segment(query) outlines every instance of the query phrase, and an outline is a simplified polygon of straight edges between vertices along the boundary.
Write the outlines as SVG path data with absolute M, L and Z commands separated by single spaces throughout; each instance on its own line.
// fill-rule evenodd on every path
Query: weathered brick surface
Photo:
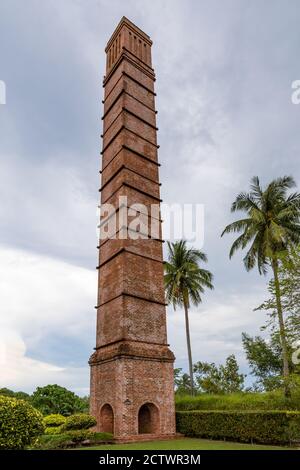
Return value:
M 111 125 L 103 135 L 103 146 L 105 147 L 110 144 L 110 143 L 116 136 L 120 130 L 125 124 L 125 117 L 124 113 L 118 115 Z
M 160 191 L 158 183 L 138 174 L 138 173 L 124 167 L 117 172 L 112 174 L 115 176 L 107 183 L 103 186 L 102 193 L 102 197 L 104 201 L 109 200 L 110 195 L 114 193 L 122 184 L 127 183 L 142 191 L 144 191 L 157 198 L 161 197 L 160 196 Z
M 116 67 L 113 74 L 107 74 L 104 84 L 105 84 L 104 96 L 106 100 L 113 91 L 116 85 L 120 79 L 122 75 L 124 75 L 129 78 L 131 82 L 135 82 L 137 83 L 151 94 L 154 95 L 154 81 L 155 77 L 153 69 L 149 70 L 145 70 L 145 68 L 139 64 L 138 67 L 134 61 L 132 63 L 130 56 L 128 57 L 125 52 L 124 56 L 125 60 L 122 60 L 116 64 Z
M 142 97 L 141 98 L 137 92 L 133 94 L 128 94 L 123 86 L 122 93 L 118 92 L 117 96 L 112 102 L 111 106 L 107 110 L 105 114 L 105 119 L 103 119 L 103 128 L 104 134 L 106 131 L 121 112 L 123 108 L 124 108 L 130 112 L 135 114 L 146 121 L 153 126 L 156 126 L 156 117 L 155 110 L 151 107 L 145 106 L 145 104 L 141 101 Z M 119 85 L 121 86 L 125 84 L 120 81 Z
M 140 67 L 137 67 L 135 63 L 127 60 L 127 57 L 125 53 L 125 59 L 118 63 L 115 69 L 113 74 L 107 75 L 105 82 L 105 86 L 104 95 L 105 101 L 109 98 L 111 94 L 115 92 L 115 88 L 122 76 L 127 77 L 131 83 L 134 82 L 139 85 L 139 88 L 143 88 L 154 97 L 154 80 L 155 78 L 153 70 L 149 74 L 145 74 L 146 70 Z M 148 104 L 147 100 L 145 104 Z M 152 99 L 154 104 L 153 97 Z
M 145 209 L 140 211 L 143 213 L 147 213 L 147 214 L 151 213 L 151 206 L 154 204 L 158 204 L 159 200 L 153 195 L 145 193 L 141 193 L 138 188 L 133 187 L 125 185 L 118 189 L 107 199 L 103 199 L 101 203 L 108 203 L 113 205 L 118 208 L 119 204 L 119 198 L 122 196 L 127 196 L 128 206 L 131 206 L 138 203 L 144 205 Z
M 162 240 L 151 239 L 147 240 L 147 249 L 145 253 L 145 244 L 143 239 L 139 240 L 126 239 L 122 240 L 117 238 L 116 239 L 104 240 L 101 245 L 100 254 L 100 265 L 108 260 L 115 254 L 123 248 L 131 249 L 129 251 L 145 255 L 145 254 L 149 257 L 155 259 L 160 260 L 162 255 Z
M 92 366 L 92 381 L 98 384 L 95 395 L 92 397 L 91 406 L 91 411 L 98 421 L 99 425 L 99 431 L 103 431 L 103 425 L 101 413 L 101 409 L 106 404 L 111 402 L 114 416 L 114 436 L 121 437 L 135 436 L 137 439 L 138 431 L 138 414 L 141 407 L 144 403 L 154 403 L 159 412 L 158 423 L 156 421 L 156 433 L 163 435 L 175 435 L 174 409 L 173 386 L 173 368 L 172 363 L 158 359 L 156 360 L 149 360 L 140 358 L 126 357 L 101 362 L 101 366 L 96 365 Z
M 152 69 L 150 75 L 145 73 L 146 71 L 144 68 L 140 69 L 136 67 L 133 63 L 126 61 L 124 61 L 124 72 L 133 80 L 134 80 L 140 84 L 151 92 L 154 93 L 154 83 L 155 77 L 154 72 Z
M 142 159 L 142 163 L 147 159 L 154 160 L 152 161 L 157 162 L 157 146 L 145 140 L 142 136 L 138 136 L 127 129 L 123 127 L 117 135 L 110 141 L 109 146 L 105 147 L 103 151 L 102 168 L 106 168 L 109 163 L 114 159 L 117 153 L 121 150 L 123 146 L 128 147 L 132 151 L 145 157 L 147 157 Z
M 124 117 L 124 123 L 127 129 L 139 135 L 143 136 L 144 139 L 155 145 L 157 144 L 156 133 L 156 129 L 151 126 L 147 123 L 142 121 L 137 117 L 128 113 L 125 110 Z
M 102 173 L 101 184 L 104 185 L 123 165 L 130 169 L 142 176 L 143 176 L 157 182 L 158 180 L 158 166 L 154 163 L 148 160 L 142 158 L 138 155 L 130 150 L 123 148 L 118 151 L 116 155 L 111 161 L 109 165 L 104 169 Z
M 111 125 L 107 129 L 103 135 L 103 144 L 105 148 L 117 135 L 120 131 L 123 126 L 130 131 L 135 134 L 142 137 L 144 141 L 155 146 L 157 144 L 156 137 L 156 129 L 147 123 L 141 120 L 137 117 L 125 111 L 117 115 Z
M 100 310 L 97 334 L 97 344 L 100 346 L 125 339 L 139 341 L 146 341 L 156 343 L 166 343 L 166 325 L 164 321 L 164 312 L 165 306 L 157 303 L 153 303 L 143 299 L 122 295 L 104 304 L 99 310 Z
M 101 188 L 101 203 L 110 203 L 118 210 L 120 196 L 127 196 L 127 205 L 144 204 L 145 208 L 141 209 L 148 231 L 140 239 L 120 238 L 120 234 L 134 234 L 140 238 L 142 229 L 137 223 L 137 213 L 133 212 L 120 232 L 118 224 L 108 239 L 99 241 L 99 266 L 96 349 L 90 359 L 91 371 L 91 412 L 97 419 L 97 429 L 114 433 L 117 438 L 130 440 L 152 435 L 163 437 L 175 435 L 175 422 L 173 380 L 173 367 L 174 357 L 167 344 L 165 300 L 163 281 L 161 226 L 159 210 L 154 213 L 150 211 L 154 203 L 159 209 L 160 192 L 158 171 L 154 83 L 155 77 L 151 62 L 151 41 L 149 37 L 124 17 L 110 39 L 106 48 L 107 60 L 104 97 L 103 138 Z M 155 237 L 150 232 L 150 227 L 154 222 L 158 230 Z M 108 221 L 107 214 L 102 214 L 101 223 L 105 227 Z M 121 211 L 117 212 L 117 223 Z
M 112 258 L 100 267 L 99 298 L 98 304 L 106 302 L 123 292 L 130 294 L 135 295 L 155 301 L 164 302 L 163 275 L 163 271 L 162 262 L 127 251 L 123 251 Z M 143 243 L 149 243 L 145 239 Z

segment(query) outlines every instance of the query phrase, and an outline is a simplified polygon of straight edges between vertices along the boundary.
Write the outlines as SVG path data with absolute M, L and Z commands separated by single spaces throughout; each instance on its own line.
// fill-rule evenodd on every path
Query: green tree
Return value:
M 257 265 L 260 274 L 266 274 L 268 266 L 272 267 L 274 279 L 277 317 L 278 321 L 282 354 L 283 374 L 285 381 L 285 394 L 289 395 L 288 381 L 289 373 L 288 348 L 280 292 L 280 283 L 278 273 L 280 257 L 287 253 L 288 248 L 300 243 L 300 194 L 296 193 L 288 194 L 288 190 L 295 186 L 293 177 L 285 177 L 274 180 L 263 190 L 257 176 L 252 179 L 250 193 L 240 193 L 232 205 L 231 212 L 241 211 L 245 212 L 247 217 L 236 221 L 230 224 L 224 229 L 222 236 L 226 233 L 236 232 L 241 234 L 233 243 L 230 252 L 230 259 L 238 249 L 244 249 L 250 243 L 250 247 L 244 258 L 245 267 L 249 271 Z
M 14 397 L 15 392 L 12 390 L 4 387 L 0 389 L 0 394 L 1 396 Z
M 257 335 L 255 338 L 243 333 L 242 337 L 244 349 L 249 363 L 252 374 L 256 376 L 258 380 L 255 384 L 256 389 L 269 391 L 277 388 L 282 385 L 281 377 L 282 369 L 280 334 L 278 326 L 276 304 L 276 296 L 274 278 L 271 278 L 268 285 L 268 289 L 270 297 L 254 310 L 262 310 L 267 312 L 268 318 L 266 323 L 261 330 L 270 332 L 270 336 L 267 340 Z M 288 253 L 279 259 L 279 266 L 278 273 L 280 288 L 280 294 L 284 318 L 286 335 L 288 348 L 289 370 L 291 374 L 299 374 L 299 365 L 293 363 L 292 357 L 295 342 L 299 340 L 300 334 L 300 252 L 299 247 L 295 248 L 289 248 Z
M 285 326 L 287 341 L 290 346 L 300 338 L 300 247 L 294 248 L 293 247 L 288 250 L 288 254 L 280 258 L 279 262 L 278 275 L 280 287 L 280 295 L 283 313 L 285 320 Z M 276 320 L 277 316 L 276 305 L 276 292 L 274 278 L 269 281 L 268 289 L 270 297 L 254 310 L 263 310 L 267 312 L 268 316 L 268 323 L 261 329 L 270 329 L 272 334 L 278 335 L 279 333 L 278 325 Z
M 242 337 L 243 346 L 250 367 L 251 373 L 257 378 L 257 382 L 253 385 L 255 390 L 266 391 L 270 391 L 278 388 L 281 384 L 280 378 L 282 371 L 281 346 L 279 341 L 274 338 L 269 341 L 259 336 L 253 337 L 243 332 Z
M 224 365 L 217 366 L 215 363 L 197 362 L 194 366 L 194 370 L 197 384 L 200 392 L 215 394 L 228 394 L 242 391 L 244 386 L 245 375 L 239 373 L 239 367 L 234 354 L 228 356 Z
M 52 385 L 48 385 L 43 387 L 38 387 L 31 397 L 31 404 L 37 409 L 42 412 L 43 415 L 55 414 L 59 414 L 66 416 L 76 413 L 86 411 L 86 401 L 67 389 L 56 384 Z
M 0 395 L 3 396 L 12 397 L 18 399 L 28 400 L 30 399 L 30 395 L 26 393 L 21 391 L 15 392 L 14 391 L 7 388 L 1 388 L 0 391 Z
M 197 306 L 202 300 L 201 295 L 206 288 L 213 289 L 212 281 L 213 277 L 209 271 L 204 269 L 199 266 L 200 261 L 207 262 L 207 258 L 205 254 L 199 250 L 187 247 L 186 241 L 183 240 L 172 243 L 168 242 L 168 261 L 164 263 L 165 271 L 165 277 L 164 275 L 167 302 L 173 304 L 174 309 L 178 306 L 184 308 L 187 345 L 188 355 L 190 380 L 191 382 L 191 394 L 193 394 L 193 368 L 188 311 L 191 303 Z
M 89 413 L 90 405 L 90 396 L 82 396 L 84 397 L 80 397 L 80 399 L 82 403 L 82 411 L 85 413 Z
M 182 368 L 175 368 L 174 371 L 174 382 L 176 395 L 184 395 L 191 394 L 191 383 L 189 374 L 184 373 L 182 372 Z

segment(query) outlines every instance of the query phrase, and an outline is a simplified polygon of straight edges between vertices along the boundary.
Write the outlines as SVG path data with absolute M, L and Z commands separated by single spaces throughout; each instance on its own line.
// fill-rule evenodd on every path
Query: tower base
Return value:
M 173 434 L 165 434 L 161 435 L 155 434 L 140 434 L 131 436 L 115 438 L 113 442 L 118 444 L 119 443 L 121 444 L 125 443 L 142 442 L 166 440 L 181 439 L 185 436 L 184 435 L 179 433 L 175 433 Z
M 147 440 L 171 438 L 176 436 L 175 419 L 174 388 L 173 368 L 174 356 L 167 345 L 150 344 L 136 341 L 129 341 L 124 340 L 116 343 L 98 348 L 89 361 L 91 368 L 91 389 L 90 412 L 97 419 L 97 432 L 111 432 L 116 439 L 141 440 Z

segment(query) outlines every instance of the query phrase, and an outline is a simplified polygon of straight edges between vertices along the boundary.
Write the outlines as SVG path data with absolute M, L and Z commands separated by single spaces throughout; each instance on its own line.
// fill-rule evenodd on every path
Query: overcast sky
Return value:
M 300 144 L 299 132 L 300 106 L 291 103 L 292 82 L 300 78 L 299 56 L 300 48 L 300 6 L 298 1 L 194 0 L 105 0 L 0 0 L 0 79 L 6 83 L 6 104 L 0 107 L 0 386 L 28 391 L 49 383 L 59 383 L 81 394 L 88 394 L 89 380 L 88 358 L 95 344 L 96 264 L 96 212 L 99 185 L 102 83 L 105 63 L 105 44 L 122 16 L 126 16 L 152 37 L 153 42 L 152 55 L 157 78 L 156 84 L 161 168 L 162 196 L 166 203 L 201 203 L 205 205 L 205 240 L 202 248 L 209 257 L 208 267 L 215 275 L 215 290 L 206 294 L 202 305 L 191 310 L 191 330 L 194 360 L 222 362 L 231 352 L 236 354 L 244 372 L 247 368 L 241 345 L 241 332 L 259 334 L 265 314 L 252 311 L 266 296 L 267 279 L 245 271 L 239 254 L 229 262 L 228 254 L 231 238 L 221 239 L 220 232 L 231 219 L 230 206 L 237 193 L 248 189 L 250 177 L 258 174 L 265 184 L 274 177 L 291 173 L 300 184 L 299 156 Z M 187 369 L 183 311 L 168 309 L 168 339 L 176 357 L 176 366 Z

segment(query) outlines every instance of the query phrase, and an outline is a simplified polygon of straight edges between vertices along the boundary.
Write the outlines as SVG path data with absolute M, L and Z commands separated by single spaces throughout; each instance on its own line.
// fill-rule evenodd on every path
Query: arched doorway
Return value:
M 108 404 L 106 404 L 102 406 L 100 413 L 100 422 L 101 432 L 115 433 L 114 432 L 114 416 L 112 407 Z
M 159 433 L 159 412 L 157 407 L 152 403 L 145 403 L 140 407 L 138 415 L 138 430 L 139 434 L 145 434 L 149 433 L 151 434 L 155 434 Z

